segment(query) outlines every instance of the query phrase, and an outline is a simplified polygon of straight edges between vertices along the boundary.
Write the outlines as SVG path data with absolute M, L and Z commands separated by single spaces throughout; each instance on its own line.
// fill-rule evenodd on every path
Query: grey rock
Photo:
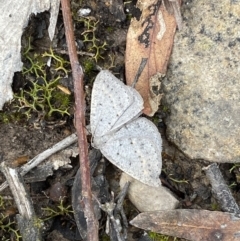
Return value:
M 161 210 L 170 210 L 174 209 L 178 206 L 179 202 L 168 189 L 162 186 L 156 187 L 149 186 L 145 184 L 144 184 L 128 175 L 126 173 L 122 173 L 120 181 L 120 185 L 121 189 L 123 188 L 126 182 L 130 182 L 130 184 L 128 192 L 128 196 L 130 200 L 140 212 L 154 211 Z
M 46 10 L 49 10 L 51 14 L 49 27 L 48 30 L 50 39 L 52 40 L 54 35 L 58 14 L 59 10 L 60 0 L 52 0 L 54 1 L 46 0 L 37 1 L 25 0 L 0 0 L 0 9 L 2 10 L 0 18 L 0 30 L 1 34 L 0 41 L 0 104 L 0 111 L 2 108 L 4 103 L 9 100 L 13 98 L 13 93 L 11 88 L 12 80 L 15 71 L 22 71 L 21 52 L 21 38 L 23 31 L 27 24 L 31 13 L 37 14 Z
M 239 78 L 240 70 L 240 64 L 239 60 L 240 52 L 240 30 L 239 26 L 240 22 L 239 18 L 240 14 L 240 1 L 229 1 L 224 2 L 215 0 L 213 1 L 196 0 L 194 1 L 185 1 L 182 7 L 183 23 L 183 29 L 176 34 L 173 51 L 169 65 L 169 69 L 166 77 L 162 82 L 164 94 L 163 102 L 169 109 L 169 115 L 166 120 L 167 128 L 167 136 L 169 140 L 177 145 L 179 149 L 192 159 L 204 159 L 213 162 L 240 162 L 240 82 Z

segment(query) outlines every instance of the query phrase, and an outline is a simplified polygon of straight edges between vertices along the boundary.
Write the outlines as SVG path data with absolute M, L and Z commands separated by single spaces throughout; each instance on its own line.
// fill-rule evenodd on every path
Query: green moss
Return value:
M 91 73 L 95 66 L 95 65 L 92 59 L 88 58 L 84 60 L 83 63 L 83 67 L 86 74 L 87 74 Z
M 114 32 L 114 28 L 110 26 L 106 28 L 106 31 L 109 33 L 113 33 Z
M 25 87 L 15 94 L 13 100 L 7 104 L 8 107 L 4 109 L 4 111 L 0 112 L 0 122 L 5 123 L 18 121 L 25 118 L 29 119 L 33 116 L 40 116 L 46 120 L 53 116 L 54 114 L 69 115 L 69 111 L 71 104 L 71 96 L 58 88 L 60 78 L 66 76 L 67 76 L 70 67 L 69 62 L 62 57 L 54 53 L 55 52 L 51 48 L 43 54 L 31 53 L 30 37 L 29 39 L 28 45 L 23 55 L 24 62 L 23 75 L 27 82 L 27 87 Z M 50 58 L 52 60 L 49 68 L 47 63 Z M 10 111 L 6 111 L 7 108 Z
M 110 237 L 106 234 L 105 234 L 101 236 L 100 239 L 102 241 L 110 241 Z
M 10 123 L 12 118 L 10 118 L 12 117 L 5 112 L 4 111 L 0 111 L 0 123 L 2 123 L 6 124 Z
M 167 106 L 163 106 L 162 109 L 163 112 L 168 113 L 169 112 L 169 108 Z
M 214 211 L 220 211 L 221 209 L 217 203 L 212 203 L 211 206 L 211 210 Z
M 3 213 L 7 213 L 6 211 L 10 204 L 12 205 L 11 203 L 7 204 L 3 198 L 4 197 L 0 196 L 0 226 L 1 240 L 12 240 L 19 241 L 21 240 L 21 236 L 16 223 L 7 215 Z
M 166 235 L 160 234 L 153 232 L 149 232 L 148 234 L 150 238 L 154 241 L 176 241 L 178 240 L 175 236 L 174 238 Z
M 170 177 L 173 175 L 169 174 L 168 178 L 174 182 L 177 183 L 182 183 L 189 184 L 189 181 L 184 179 L 180 179 L 180 180 Z
M 104 59 L 103 54 L 102 56 L 103 53 L 106 49 L 107 44 L 105 40 L 103 43 L 95 36 L 98 34 L 96 34 L 98 27 L 98 25 L 99 21 L 98 21 L 94 18 L 90 17 L 82 18 L 84 17 L 78 18 L 76 16 L 76 21 L 77 21 L 84 24 L 85 31 L 82 34 L 83 38 L 83 42 L 84 42 L 89 52 L 93 53 L 95 55 L 92 57 L 96 62 L 100 59 Z
M 55 207 L 50 207 L 42 208 L 42 209 L 44 212 L 45 219 L 44 217 L 43 221 L 46 221 L 53 218 L 53 217 L 60 216 L 68 216 L 73 213 L 71 205 L 69 205 L 65 206 L 63 198 L 59 203 L 60 204 Z
M 58 73 L 59 71 L 63 71 L 67 77 L 68 74 L 68 71 L 66 67 L 69 67 L 70 66 L 70 62 L 65 60 L 60 56 L 56 55 L 53 51 L 51 47 L 49 51 L 50 52 L 46 52 L 41 56 L 44 57 L 51 57 L 52 59 L 52 65 L 54 66 L 54 70 Z
M 70 100 L 68 95 L 62 92 L 57 87 L 60 78 L 59 76 L 54 79 L 48 82 L 45 74 L 38 79 L 30 80 L 31 86 L 29 90 L 21 90 L 20 93 L 14 96 L 15 101 L 15 108 L 17 108 L 19 112 L 21 112 L 29 119 L 33 113 L 40 113 L 45 118 L 51 117 L 53 113 L 57 113 L 69 115 L 68 108 L 69 110 L 69 104 Z
M 21 240 L 21 236 L 19 231 L 16 227 L 16 223 L 13 221 L 11 222 L 9 218 L 0 213 L 0 230 L 1 230 L 3 234 L 2 235 L 2 239 L 0 240 L 12 240 L 11 238 L 11 234 L 13 234 L 15 238 L 14 240 L 19 241 Z
M 240 164 L 238 163 L 234 163 L 233 165 L 229 170 L 230 173 L 234 171 L 233 170 L 236 168 L 239 168 L 240 166 Z

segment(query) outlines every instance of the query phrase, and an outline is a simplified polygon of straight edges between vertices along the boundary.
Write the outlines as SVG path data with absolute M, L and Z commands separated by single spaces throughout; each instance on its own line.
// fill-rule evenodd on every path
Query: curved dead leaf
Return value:
M 240 216 L 235 215 L 230 213 L 213 211 L 190 209 L 188 210 L 180 209 L 178 210 L 172 210 L 153 212 L 149 212 L 141 213 L 130 222 L 132 225 L 145 230 L 150 230 L 154 232 L 195 241 L 235 241 L 240 240 Z
M 57 85 L 58 90 L 59 89 L 66 94 L 69 95 L 71 94 L 70 90 L 66 87 L 61 85 Z
M 176 29 L 176 21 L 173 14 L 172 15 L 166 10 L 161 1 L 155 0 L 151 0 L 141 1 L 139 0 L 136 5 L 142 12 L 140 20 L 134 19 L 132 21 L 127 35 L 126 58 L 126 77 L 128 85 L 132 85 L 139 66 L 143 58 L 147 58 L 148 60 L 146 66 L 143 71 L 138 80 L 136 87 L 144 99 L 144 113 L 151 116 L 155 113 L 158 107 L 161 97 L 159 92 L 160 88 L 161 78 L 166 72 L 168 60 L 171 53 L 174 36 Z M 158 79 L 159 84 L 156 92 L 156 86 L 151 84 L 150 78 Z

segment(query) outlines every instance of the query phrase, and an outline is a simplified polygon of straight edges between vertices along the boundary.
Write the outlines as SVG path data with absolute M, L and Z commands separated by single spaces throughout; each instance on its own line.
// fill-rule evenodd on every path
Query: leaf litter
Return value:
M 173 42 L 177 24 L 181 27 L 181 16 L 179 10 L 179 5 L 178 1 L 167 1 L 163 5 L 163 1 L 154 0 L 142 1 L 139 0 L 136 5 L 142 12 L 140 19 L 133 18 L 129 27 L 127 36 L 126 53 L 126 77 L 128 85 L 131 85 L 137 72 L 137 69 L 143 58 L 147 59 L 147 63 L 136 85 L 136 88 L 144 99 L 144 114 L 151 116 L 157 111 L 161 100 L 160 85 L 155 85 L 155 80 L 153 84 L 151 80 L 153 78 L 160 82 L 162 77 L 165 75 L 169 58 L 172 50 Z M 170 8 L 175 15 L 169 13 Z M 174 20 L 176 15 L 178 20 Z M 167 5 L 167 11 L 165 5 Z

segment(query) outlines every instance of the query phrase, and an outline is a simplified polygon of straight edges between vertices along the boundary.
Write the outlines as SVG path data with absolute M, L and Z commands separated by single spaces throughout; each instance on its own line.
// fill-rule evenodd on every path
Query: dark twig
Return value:
M 132 86 L 134 89 L 137 82 L 139 79 L 139 78 L 143 71 L 147 63 L 148 59 L 149 58 L 142 58 L 140 65 L 136 74 L 134 80 L 132 84 Z
M 119 241 L 126 241 L 127 239 L 127 230 L 128 224 L 126 216 L 123 209 L 123 203 L 128 191 L 131 182 L 127 182 L 119 194 L 114 201 L 114 195 L 112 191 L 111 195 L 112 193 L 112 199 L 104 204 L 101 204 L 97 198 L 96 200 L 99 204 L 100 208 L 105 212 L 107 213 L 106 233 L 110 236 L 110 240 Z M 120 218 L 122 218 L 122 223 L 120 222 Z
M 127 239 L 127 233 L 128 223 L 127 218 L 124 211 L 123 206 L 124 201 L 129 189 L 130 183 L 131 182 L 126 182 L 120 193 L 118 195 L 115 200 L 117 200 L 117 204 L 114 211 L 114 216 L 116 217 L 120 215 L 118 214 L 121 214 L 123 226 L 123 236 L 126 241 Z
M 204 172 L 205 170 L 206 175 L 209 180 L 212 187 L 212 191 L 217 200 L 220 205 L 222 210 L 226 212 L 235 213 L 239 214 L 240 210 L 238 205 L 235 200 L 229 188 L 225 182 L 217 164 L 215 163 L 203 168 Z
M 62 10 L 64 22 L 66 39 L 67 41 L 69 56 L 71 64 L 72 72 L 74 83 L 75 107 L 75 125 L 77 132 L 79 149 L 80 169 L 82 188 L 82 202 L 84 213 L 86 219 L 88 236 L 87 239 L 89 241 L 98 241 L 98 222 L 94 214 L 92 197 L 91 188 L 89 161 L 88 154 L 88 148 L 86 135 L 85 130 L 85 115 L 84 117 L 85 106 L 83 86 L 83 71 L 78 61 L 74 37 L 72 20 L 69 0 L 61 0 Z
M 105 212 L 106 212 L 108 216 L 107 217 L 106 233 L 110 236 L 110 240 L 119 241 L 125 241 L 124 237 L 122 237 L 121 230 L 121 225 L 119 221 L 119 218 L 115 218 L 113 213 L 115 209 L 116 205 L 116 204 L 114 201 L 114 195 L 112 191 L 112 199 L 108 202 L 104 204 L 102 204 L 97 200 L 101 209 Z

